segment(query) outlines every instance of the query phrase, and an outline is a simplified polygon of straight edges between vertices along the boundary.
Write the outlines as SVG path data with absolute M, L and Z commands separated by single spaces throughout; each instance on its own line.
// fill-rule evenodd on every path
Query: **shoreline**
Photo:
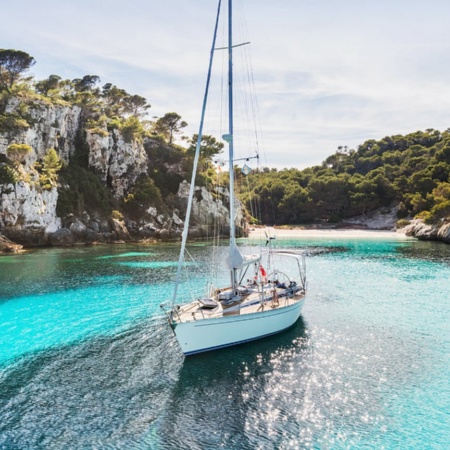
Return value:
M 436 236 L 417 236 L 412 233 L 408 232 L 408 227 L 397 230 L 387 230 L 360 228 L 333 228 L 319 227 L 303 228 L 299 226 L 286 228 L 282 227 L 266 227 L 250 228 L 245 239 L 254 239 L 265 240 L 269 234 L 278 238 L 292 239 L 299 238 L 334 239 L 374 239 L 405 240 L 415 241 L 420 240 L 439 241 L 450 244 L 450 240 L 444 239 L 440 239 Z M 172 240 L 151 238 L 135 240 L 96 241 L 90 242 L 85 241 L 75 242 L 70 245 L 37 245 L 29 246 L 17 244 L 11 241 L 0 233 L 0 256 L 11 255 L 22 253 L 39 248 L 66 248 L 86 246 L 107 245 L 142 244 L 157 244 L 163 242 L 172 243 L 177 241 L 177 239 Z M 189 240 L 196 241 L 197 239 Z
M 269 227 L 270 234 L 277 237 L 288 238 L 299 238 L 303 237 L 307 238 L 311 237 L 320 238 L 385 238 L 402 240 L 403 239 L 413 239 L 401 231 L 364 229 L 339 229 L 297 228 L 286 229 Z M 265 228 L 250 229 L 248 239 L 265 237 Z

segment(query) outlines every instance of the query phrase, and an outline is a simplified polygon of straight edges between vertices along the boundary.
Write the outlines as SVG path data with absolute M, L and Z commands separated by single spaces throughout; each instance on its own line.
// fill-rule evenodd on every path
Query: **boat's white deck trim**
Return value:
M 283 297 L 284 289 L 277 289 L 278 300 L 273 300 L 273 290 L 264 292 L 265 301 L 261 303 L 261 294 L 257 292 L 251 294 L 247 296 L 240 302 L 235 305 L 225 306 L 219 302 L 217 307 L 213 309 L 209 309 L 201 308 L 201 303 L 196 301 L 183 305 L 173 311 L 172 316 L 172 321 L 174 324 L 202 320 L 213 319 L 232 316 L 252 314 L 291 306 L 303 300 L 305 295 L 302 290 L 290 297 Z

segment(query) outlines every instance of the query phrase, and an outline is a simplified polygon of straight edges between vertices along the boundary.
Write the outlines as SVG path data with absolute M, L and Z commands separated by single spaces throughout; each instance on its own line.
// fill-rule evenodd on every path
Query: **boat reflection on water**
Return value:
M 269 418 L 283 404 L 288 410 L 292 404 L 293 399 L 287 397 L 273 405 L 270 398 L 283 392 L 289 393 L 294 390 L 292 384 L 297 385 L 297 389 L 302 389 L 302 380 L 308 368 L 302 361 L 311 352 L 308 331 L 304 321 L 302 317 L 289 329 L 271 337 L 212 352 L 195 355 L 185 359 L 179 371 L 178 378 L 172 389 L 170 399 L 166 404 L 164 414 L 158 424 L 158 434 L 165 437 L 160 443 L 161 448 L 220 448 L 225 441 L 230 448 L 253 448 L 252 435 L 259 435 L 258 427 L 265 426 L 261 421 L 261 412 Z M 253 423 L 251 419 L 258 417 L 257 421 Z M 298 399 L 302 399 L 299 391 Z M 255 438 L 255 445 L 259 440 Z

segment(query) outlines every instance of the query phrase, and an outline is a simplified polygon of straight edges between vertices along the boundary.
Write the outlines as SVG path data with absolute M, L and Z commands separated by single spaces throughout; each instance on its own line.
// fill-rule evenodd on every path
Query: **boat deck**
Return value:
M 227 304 L 223 302 L 217 301 L 217 307 L 213 308 L 206 308 L 197 300 L 179 307 L 172 312 L 172 322 L 177 323 L 190 322 L 196 320 L 211 319 L 239 315 L 251 314 L 285 307 L 293 305 L 303 299 L 305 295 L 304 291 L 300 290 L 287 296 L 285 289 L 276 289 L 276 295 L 273 290 L 268 290 L 263 293 L 257 291 L 245 296 L 240 300 L 230 304 Z

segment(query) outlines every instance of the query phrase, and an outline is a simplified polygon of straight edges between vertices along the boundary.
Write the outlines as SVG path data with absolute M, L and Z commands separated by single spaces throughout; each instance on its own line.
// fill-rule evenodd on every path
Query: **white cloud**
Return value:
M 450 44 L 447 20 L 450 15 L 450 3 L 443 0 L 381 0 L 374 2 L 355 0 L 334 1 L 330 0 L 286 0 L 279 2 L 264 0 L 239 0 L 235 10 L 246 9 L 246 23 L 237 22 L 236 31 L 249 30 L 251 49 L 265 152 L 269 165 L 302 167 L 320 163 L 341 144 L 355 147 L 368 139 L 430 128 L 445 129 L 449 127 L 450 79 Z M 190 124 L 188 131 L 194 134 L 199 117 L 216 6 L 211 0 L 184 1 L 180 0 L 149 1 L 137 0 L 125 4 L 121 1 L 82 0 L 62 3 L 55 0 L 26 1 L 3 4 L 0 41 L 3 48 L 16 48 L 29 52 L 38 61 L 33 71 L 39 79 L 54 73 L 69 79 L 94 74 L 131 92 L 145 96 L 153 106 L 149 114 L 160 116 L 169 111 L 176 111 Z

